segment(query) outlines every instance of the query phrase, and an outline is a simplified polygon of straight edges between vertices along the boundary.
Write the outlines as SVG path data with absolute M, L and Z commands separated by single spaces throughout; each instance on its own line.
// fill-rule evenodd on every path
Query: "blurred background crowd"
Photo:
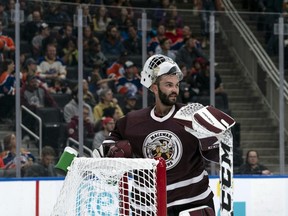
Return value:
M 78 141 L 78 123 L 79 119 L 78 100 L 78 33 L 75 21 L 78 7 L 82 7 L 85 23 L 83 30 L 83 91 L 84 105 L 83 109 L 85 145 L 92 150 L 96 148 L 101 152 L 101 143 L 113 128 L 117 120 L 129 112 L 142 107 L 142 86 L 140 82 L 140 73 L 142 66 L 142 32 L 139 28 L 139 20 L 142 12 L 141 8 L 154 8 L 148 12 L 148 18 L 151 22 L 151 29 L 147 32 L 146 43 L 147 57 L 156 54 L 165 54 L 177 62 L 185 77 L 180 84 L 180 91 L 179 102 L 187 103 L 194 102 L 209 103 L 210 80 L 209 43 L 209 17 L 211 12 L 225 10 L 221 0 L 194 0 L 174 1 L 170 0 L 148 1 L 111 0 L 107 1 L 94 0 L 57 1 L 38 1 L 20 0 L 20 9 L 24 14 L 23 21 L 20 26 L 20 53 L 21 103 L 33 113 L 42 118 L 43 146 L 51 146 L 53 151 L 45 150 L 56 159 L 65 147 L 68 137 Z M 15 130 L 15 24 L 12 18 L 16 0 L 0 0 L 0 122 L 9 126 L 11 130 Z M 221 76 L 216 69 L 215 78 L 215 92 L 220 110 L 230 114 L 228 96 L 224 88 Z M 242 1 L 244 7 L 252 11 L 271 10 L 283 10 L 282 3 L 281 8 L 273 7 L 272 1 L 252 1 Z M 194 29 L 190 24 L 193 20 L 188 21 L 178 10 L 179 2 L 193 11 L 193 18 L 199 21 L 199 29 Z M 29 112 L 22 112 L 22 122 L 35 134 L 41 129 Z M 11 167 L 6 159 L 10 153 L 13 162 L 13 151 L 3 143 L 2 150 L 3 168 Z M 27 131 L 23 131 L 23 142 L 27 146 L 35 144 L 37 146 L 38 140 Z M 35 158 L 23 149 L 23 164 L 35 162 Z M 267 34 L 270 51 L 273 52 L 273 39 Z M 238 152 L 236 164 L 240 166 L 242 162 L 242 154 Z M 148 106 L 153 104 L 153 97 L 148 93 Z M 218 62 L 211 66 L 217 68 Z M 258 28 L 267 28 L 265 25 Z

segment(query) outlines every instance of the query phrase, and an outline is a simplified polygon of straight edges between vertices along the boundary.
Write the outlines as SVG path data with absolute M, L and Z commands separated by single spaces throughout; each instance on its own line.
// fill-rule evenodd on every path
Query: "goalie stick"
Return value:
M 187 105 L 183 107 L 175 114 L 174 118 L 181 120 L 187 121 L 191 121 L 191 127 L 184 126 L 186 131 L 192 134 L 198 138 L 200 143 L 201 150 L 204 151 L 216 148 L 220 145 L 219 151 L 220 159 L 220 171 L 219 175 L 220 181 L 220 216 L 233 216 L 233 147 L 233 139 L 231 131 L 231 127 L 235 124 L 235 120 L 228 115 L 217 109 L 211 106 L 204 106 L 198 103 L 193 103 Z

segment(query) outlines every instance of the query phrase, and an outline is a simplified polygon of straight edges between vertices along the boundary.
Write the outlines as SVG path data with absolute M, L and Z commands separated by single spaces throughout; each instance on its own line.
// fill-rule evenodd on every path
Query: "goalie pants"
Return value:
M 179 213 L 182 211 L 193 208 L 199 207 L 205 205 L 206 205 L 213 209 L 213 210 L 215 214 L 214 201 L 213 203 L 213 198 L 211 198 L 208 202 L 208 203 L 200 205 L 190 204 L 181 205 L 175 206 L 168 208 L 168 214 L 166 215 L 171 216 L 179 216 Z

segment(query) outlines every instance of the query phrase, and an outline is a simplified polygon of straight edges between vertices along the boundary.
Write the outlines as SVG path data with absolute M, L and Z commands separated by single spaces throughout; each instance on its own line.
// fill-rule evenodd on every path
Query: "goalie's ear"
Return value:
M 235 120 L 231 117 L 225 113 L 214 107 L 210 106 L 207 106 L 195 112 L 194 117 L 195 120 L 202 126 L 208 130 L 214 133 L 218 134 L 223 132 L 230 128 L 235 124 Z

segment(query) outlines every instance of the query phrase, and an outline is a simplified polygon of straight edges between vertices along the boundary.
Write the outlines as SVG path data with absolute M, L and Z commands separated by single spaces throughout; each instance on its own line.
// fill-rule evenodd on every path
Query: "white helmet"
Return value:
M 141 73 L 141 84 L 147 88 L 151 88 L 149 87 L 156 81 L 157 77 L 158 77 L 164 74 L 175 74 L 178 76 L 179 80 L 182 80 L 183 76 L 183 75 L 180 69 L 176 63 L 170 58 L 166 56 L 159 54 L 157 54 L 152 56 L 147 59 L 144 65 L 143 70 Z

